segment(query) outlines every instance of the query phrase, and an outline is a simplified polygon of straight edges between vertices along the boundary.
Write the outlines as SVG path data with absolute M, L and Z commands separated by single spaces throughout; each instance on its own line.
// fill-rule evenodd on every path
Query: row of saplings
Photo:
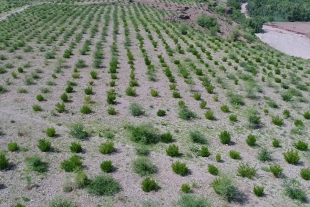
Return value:
M 106 175 L 101 175 L 96 177 L 92 180 L 88 179 L 84 171 L 82 171 L 82 164 L 81 157 L 77 155 L 73 155 L 69 159 L 65 160 L 61 163 L 61 168 L 67 172 L 76 172 L 75 183 L 69 183 L 64 186 L 64 191 L 70 191 L 77 188 L 87 187 L 88 192 L 98 195 L 111 195 L 117 192 L 121 189 L 119 184 L 111 177 Z M 149 144 L 156 140 L 156 133 L 152 127 L 142 126 L 127 126 L 131 134 L 130 140 L 144 144 Z M 149 159 L 146 158 L 149 152 L 144 149 L 137 149 L 137 154 L 143 156 L 137 159 L 133 162 L 133 170 L 140 175 L 144 176 L 152 174 L 156 172 L 156 168 Z M 225 197 L 228 201 L 237 195 L 230 197 L 225 194 L 224 189 L 230 189 L 230 192 L 237 192 L 230 179 L 226 177 L 222 177 L 214 180 L 212 184 L 215 192 Z M 25 159 L 30 169 L 41 173 L 46 172 L 48 168 L 48 164 L 43 162 L 39 156 L 35 156 Z M 239 176 L 251 178 L 256 174 L 257 169 L 252 167 L 247 163 L 243 163 L 239 165 L 237 172 Z M 147 192 L 156 191 L 160 188 L 156 181 L 146 177 L 141 184 L 143 191 Z M 70 134 L 77 139 L 84 139 L 88 136 L 83 125 L 77 124 L 72 127 Z M 177 174 L 184 176 L 191 172 L 185 163 L 177 161 L 172 164 L 172 170 Z M 105 154 L 110 154 L 115 151 L 113 142 L 107 142 L 99 146 L 100 153 Z M 297 164 L 299 160 L 298 152 L 289 151 L 284 153 L 285 159 L 292 164 Z M 44 152 L 48 152 L 52 149 L 49 141 L 45 139 L 41 139 L 38 143 L 38 148 Z M 100 166 L 103 172 L 108 173 L 113 172 L 115 169 L 111 161 L 103 161 Z M 170 145 L 166 151 L 168 156 L 179 156 L 178 147 L 174 145 Z M 9 167 L 9 161 L 3 153 L 0 156 L 0 171 Z M 270 166 L 270 170 L 277 178 L 281 175 L 283 171 L 281 167 L 277 165 Z M 70 147 L 71 152 L 75 153 L 79 153 L 83 151 L 81 144 L 73 142 Z M 306 180 L 310 180 L 310 168 L 303 168 L 300 173 L 302 178 Z M 193 142 L 202 143 L 203 140 L 198 132 L 191 132 L 191 137 Z M 219 170 L 214 165 L 208 164 L 208 172 L 213 175 L 219 175 Z M 161 136 L 162 141 L 166 143 L 173 141 L 171 133 L 166 133 Z M 18 151 L 19 147 L 17 143 L 11 141 L 8 145 L 8 151 Z M 258 196 L 264 195 L 264 188 L 259 186 L 254 186 L 254 193 Z M 56 136 L 56 132 L 55 128 L 47 128 L 46 133 L 47 137 L 52 137 Z M 226 143 L 227 139 L 231 135 L 227 132 L 221 132 L 220 139 L 222 143 Z M 201 147 L 200 156 L 208 157 L 209 153 L 207 147 Z M 187 183 L 182 186 L 182 192 L 190 192 L 190 187 Z M 221 160 L 220 155 L 216 155 L 217 161 Z M 223 142 L 225 136 L 226 140 Z

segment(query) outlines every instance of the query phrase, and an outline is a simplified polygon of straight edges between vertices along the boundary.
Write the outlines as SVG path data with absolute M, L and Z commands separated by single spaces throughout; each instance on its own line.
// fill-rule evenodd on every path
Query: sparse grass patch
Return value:
M 197 195 L 183 194 L 185 195 L 181 195 L 181 197 L 178 201 L 177 203 L 179 207 L 211 207 L 211 205 L 206 198 L 195 196 Z
M 238 191 L 234 184 L 233 185 L 232 180 L 227 177 L 221 177 L 214 180 L 213 179 L 212 186 L 213 188 L 216 193 L 221 196 L 226 200 L 229 202 L 234 200 L 237 199 L 238 193 Z
M 195 130 L 196 131 L 191 131 L 189 135 L 191 139 L 194 143 L 204 144 L 208 143 L 207 142 L 205 135 L 199 131 Z
M 135 160 L 134 161 L 132 167 L 133 167 L 133 171 L 141 176 L 144 176 L 153 174 L 157 172 L 157 170 L 154 164 L 148 158 L 144 157 L 140 157 Z
M 185 106 L 181 107 L 179 107 L 179 111 L 178 115 L 180 119 L 181 118 L 183 120 L 188 120 L 195 119 L 197 116 L 194 112 L 190 110 Z
M 293 179 L 285 179 L 282 185 L 284 189 L 284 194 L 290 198 L 294 200 L 297 200 L 304 203 L 307 202 L 308 199 L 306 193 L 300 188 L 300 184 L 297 180 Z
M 279 117 L 280 116 L 274 116 L 276 117 L 272 117 L 272 123 L 278 126 L 282 126 L 284 124 L 284 120 Z
M 112 196 L 119 192 L 121 190 L 121 186 L 120 185 L 115 179 L 108 175 L 99 175 L 92 179 L 86 189 L 88 193 L 99 196 Z
M 294 143 L 294 147 L 299 150 L 302 151 L 307 151 L 308 149 L 308 144 L 307 143 L 300 140 L 296 143 Z
M 266 149 L 267 148 L 263 148 L 259 151 L 258 155 L 258 159 L 262 162 L 271 161 L 272 159 L 271 152 Z
M 74 202 L 68 199 L 57 197 L 59 198 L 53 198 L 55 199 L 51 200 L 48 206 L 49 207 L 75 207 L 75 206 Z
M 141 116 L 145 114 L 145 111 L 143 107 L 137 103 L 132 103 L 129 108 L 131 115 L 136 116 Z
M 242 177 L 246 177 L 250 179 L 256 174 L 257 170 L 255 167 L 252 167 L 248 164 L 250 163 L 241 163 L 238 167 L 237 171 L 237 175 Z
M 73 137 L 81 140 L 86 139 L 88 137 L 88 133 L 84 130 L 84 125 L 79 123 L 78 124 L 74 124 L 70 129 L 70 130 L 69 134 Z
M 92 111 L 91 107 L 87 105 L 83 105 L 80 110 L 81 113 L 84 114 L 90 114 Z
M 99 148 L 99 152 L 103 154 L 110 154 L 114 152 L 115 151 L 114 147 L 114 143 L 110 142 L 106 142 L 106 143 L 100 145 Z
M 41 173 L 47 172 L 48 168 L 48 164 L 45 162 L 43 162 L 39 156 L 34 156 L 30 157 L 25 159 L 27 160 L 25 160 L 29 168 L 33 171 L 35 171 Z
M 155 144 L 159 142 L 160 140 L 160 136 L 158 132 L 158 130 L 151 126 L 147 125 L 141 125 L 137 126 L 129 126 L 128 129 L 130 133 L 130 140 L 134 142 L 148 145 L 149 144 Z

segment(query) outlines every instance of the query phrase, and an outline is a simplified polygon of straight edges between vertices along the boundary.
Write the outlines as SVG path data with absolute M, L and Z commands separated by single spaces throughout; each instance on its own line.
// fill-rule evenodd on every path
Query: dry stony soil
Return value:
M 310 196 L 310 182 L 301 178 L 300 171 L 310 166 L 310 150 L 301 151 L 294 148 L 298 141 L 309 143 L 310 121 L 304 114 L 310 110 L 310 61 L 287 56 L 257 41 L 250 46 L 243 42 L 234 42 L 210 36 L 205 32 L 187 27 L 187 34 L 181 34 L 180 25 L 165 20 L 177 12 L 154 7 L 149 4 L 126 3 L 100 5 L 84 5 L 46 4 L 31 6 L 22 12 L 9 17 L 0 23 L 0 149 L 9 159 L 9 168 L 0 171 L 0 206 L 14 206 L 18 203 L 33 207 L 48 206 L 51 199 L 63 197 L 73 200 L 77 206 L 176 206 L 182 194 L 181 185 L 187 183 L 192 187 L 191 194 L 206 198 L 212 206 L 309 206 L 309 204 L 293 200 L 285 195 L 282 183 L 287 179 L 296 179 L 300 184 L 300 189 Z M 73 155 L 70 150 L 71 142 L 80 142 L 84 152 L 79 154 L 83 162 L 82 168 L 90 179 L 101 174 L 100 163 L 106 160 L 111 160 L 116 170 L 110 175 L 121 184 L 121 191 L 113 196 L 93 196 L 84 189 L 75 189 L 70 192 L 64 192 L 63 187 L 74 180 L 75 173 L 61 170 L 61 163 Z M 133 172 L 132 162 L 137 159 L 136 148 L 150 149 L 149 158 L 157 168 L 157 172 L 149 176 L 160 185 L 160 190 L 147 193 L 140 188 L 144 177 Z M 173 143 L 167 144 L 162 142 L 146 145 L 131 141 L 128 127 L 146 125 L 156 128 L 158 135 L 169 132 L 173 135 Z M 213 191 L 212 180 L 224 176 L 229 176 L 239 191 L 239 199 L 228 202 Z M 34 155 L 38 156 L 49 165 L 47 173 L 38 173 L 30 170 L 25 159 Z M 73 124 L 82 123 L 89 135 L 86 140 L 78 140 L 69 134 Z M 68 93 L 69 101 L 65 103 L 65 111 L 59 114 L 55 105 L 63 103 L 60 97 L 67 87 L 68 81 L 75 82 L 72 93 Z M 244 162 L 257 169 L 255 176 L 251 179 L 238 176 L 237 169 Z M 173 172 L 171 166 L 176 161 L 185 162 L 190 170 L 190 174 L 181 176 Z M 291 149 L 298 152 L 300 160 L 295 166 L 286 162 L 282 154 Z M 184 102 L 187 108 L 196 114 L 196 118 L 186 120 L 180 119 L 180 101 Z M 116 148 L 112 154 L 104 155 L 99 152 L 99 146 L 106 142 L 113 142 Z M 194 143 L 189 136 L 192 131 L 200 131 L 207 140 L 206 144 Z M 49 152 L 41 152 L 37 146 L 40 139 L 50 140 L 52 148 Z M 172 158 L 165 153 L 170 144 L 178 145 L 181 156 Z M 136 102 L 144 108 L 145 114 L 140 116 L 132 116 L 130 106 Z M 279 164 L 283 169 L 283 173 L 278 179 L 268 170 L 270 165 Z M 257 158 L 261 149 L 267 149 L 271 154 L 271 160 L 263 162 Z M 231 135 L 231 142 L 227 144 L 220 143 L 219 134 L 227 130 Z M 253 186 L 264 186 L 265 192 L 264 197 L 256 197 L 253 192 Z M 209 157 L 198 156 L 196 150 L 206 145 L 211 153 Z M 112 88 L 116 94 L 116 104 L 107 103 L 107 94 Z M 135 79 L 139 86 L 132 86 L 137 96 L 129 96 L 126 92 L 131 83 Z M 221 173 L 217 176 L 208 173 L 208 164 L 213 164 Z M 248 146 L 246 139 L 251 134 L 258 138 L 255 146 Z M 238 160 L 231 159 L 228 153 L 232 150 L 238 151 L 242 157 Z M 12 152 L 7 150 L 10 142 L 18 142 L 19 150 Z M 117 60 L 117 73 L 110 73 L 112 57 Z M 52 127 L 56 129 L 56 137 L 47 137 L 46 130 Z M 80 109 L 85 105 L 92 109 L 90 114 L 83 114 Z M 280 140 L 281 147 L 276 148 L 271 145 L 274 139 Z M 254 116 L 260 117 L 260 122 L 254 125 L 250 118 Z M 91 86 L 94 92 L 87 96 L 83 90 Z M 156 115 L 159 109 L 166 110 L 166 115 L 162 117 Z M 204 114 L 214 112 L 214 119 L 208 120 Z M 160 96 L 151 97 L 151 89 L 158 91 Z M 109 115 L 108 110 L 112 107 L 117 111 L 116 115 Z M 195 3 L 185 2 L 183 6 L 198 7 Z M 101 51 L 104 56 L 95 59 L 95 52 Z M 90 76 L 91 71 L 97 72 L 98 76 L 95 80 Z M 71 49 L 70 58 L 64 58 L 65 51 Z M 237 122 L 229 121 L 232 114 L 237 116 Z M 276 118 L 284 123 L 279 126 L 273 123 Z M 41 106 L 42 111 L 33 111 L 35 105 Z M 127 54 L 132 53 L 134 60 L 130 63 Z M 36 100 L 39 93 L 44 97 L 43 101 Z M 221 162 L 216 161 L 216 154 L 221 154 Z M 290 111 L 289 117 L 283 114 L 284 110 Z M 202 100 L 207 102 L 206 106 L 200 107 Z M 222 110 L 226 104 L 230 111 Z M 181 97 L 173 98 L 178 92 Z M 89 47 L 83 50 L 89 41 Z

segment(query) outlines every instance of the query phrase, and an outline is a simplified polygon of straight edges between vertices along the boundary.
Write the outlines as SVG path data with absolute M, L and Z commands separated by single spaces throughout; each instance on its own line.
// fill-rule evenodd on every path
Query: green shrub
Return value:
M 300 159 L 299 155 L 297 151 L 290 150 L 285 153 L 283 153 L 284 157 L 284 159 L 285 159 L 287 163 L 295 165 L 297 165 Z
M 135 97 L 137 94 L 136 95 L 136 90 L 134 88 L 130 87 L 129 86 L 126 90 L 126 95 Z
M 130 137 L 131 141 L 138 143 L 145 144 L 155 144 L 159 142 L 160 140 L 160 135 L 159 135 L 157 130 L 151 126 L 145 125 L 141 125 L 137 126 L 129 126 L 128 129 L 130 133 Z
M 84 60 L 82 59 L 78 59 L 77 63 L 75 65 L 76 68 L 85 68 L 86 66 L 86 64 Z
M 98 196 L 112 196 L 119 192 L 121 189 L 121 187 L 119 183 L 110 176 L 108 175 L 98 175 L 100 176 L 96 176 L 93 180 L 91 180 L 89 185 L 87 187 L 87 192 Z
M 156 191 L 159 190 L 160 187 L 159 186 L 156 182 L 156 181 L 151 179 L 148 177 L 144 179 L 141 184 L 142 188 L 143 191 L 146 192 Z
M 166 115 L 166 111 L 161 109 L 160 108 L 157 112 L 157 116 L 158 116 L 162 117 Z
M 98 77 L 98 72 L 95 71 L 91 71 L 90 74 L 92 78 L 93 79 L 97 79 Z
M 79 169 L 79 171 L 78 169 L 74 178 L 75 184 L 77 187 L 78 188 L 84 188 L 88 185 L 90 181 L 87 176 L 85 172 L 83 170 Z
M 200 108 L 203 109 L 206 107 L 207 103 L 206 101 L 202 100 L 200 103 Z
M 213 175 L 218 175 L 219 171 L 218 168 L 211 164 L 208 164 L 208 172 Z
M 283 114 L 286 118 L 290 117 L 290 111 L 289 110 L 285 110 L 284 109 Z
M 84 125 L 79 123 L 78 124 L 74 124 L 70 129 L 70 130 L 69 134 L 73 137 L 81 140 L 84 139 L 86 139 L 88 135 L 88 134 L 84 129 Z
M 84 114 L 90 114 L 92 111 L 93 110 L 89 107 L 91 106 L 85 105 L 83 105 L 80 110 L 81 113 Z
M 185 193 L 190 193 L 191 189 L 190 185 L 186 184 L 182 184 L 181 189 L 182 192 Z
M 253 146 L 257 143 L 256 142 L 257 139 L 255 135 L 250 134 L 250 136 L 249 134 L 246 140 L 246 141 L 249 146 Z
M 44 101 L 44 99 L 43 95 L 40 94 L 36 96 L 36 99 L 41 102 L 42 101 Z
M 39 149 L 43 152 L 47 152 L 50 151 L 51 147 L 51 142 L 45 139 L 41 139 L 38 141 L 38 145 L 37 145 Z
M 272 159 L 271 152 L 266 149 L 267 148 L 263 148 L 259 151 L 258 155 L 258 159 L 262 162 L 271 161 Z
M 193 95 L 195 100 L 200 100 L 201 98 L 201 94 L 199 93 L 194 93 L 194 95 Z
M 211 16 L 201 15 L 197 18 L 197 24 L 202 27 L 205 28 L 212 29 L 213 27 L 216 33 L 217 31 L 219 27 L 219 26 L 215 17 Z
M 305 192 L 304 193 L 300 187 L 300 183 L 297 180 L 293 179 L 285 179 L 283 183 L 284 193 L 285 195 L 294 200 L 297 200 L 301 202 L 307 202 L 307 196 Z
M 302 121 L 300 120 L 296 120 L 295 119 L 294 124 L 296 127 L 301 127 L 299 128 L 304 127 L 304 125 Z
M 221 196 L 226 200 L 230 202 L 231 201 L 237 199 L 238 191 L 237 189 L 229 178 L 225 177 L 221 177 L 214 180 L 213 179 L 212 186 L 213 188 L 216 193 Z
M 248 120 L 251 126 L 252 125 L 253 126 L 261 124 L 260 123 L 260 121 L 261 117 L 260 117 L 255 114 L 250 114 L 248 118 Z
M 195 143 L 204 144 L 208 143 L 207 142 L 205 135 L 199 131 L 195 130 L 196 131 L 191 131 L 189 135 L 190 135 L 191 140 Z
M 230 112 L 229 107 L 227 105 L 223 105 L 222 107 L 221 105 L 221 111 L 225 113 L 226 113 Z
M 74 202 L 68 199 L 62 198 L 55 198 L 49 203 L 48 207 L 75 207 L 75 206 Z
M 254 194 L 258 197 L 262 197 L 264 194 L 264 187 L 258 186 L 254 186 L 253 190 Z
M 144 148 L 136 148 L 136 154 L 140 156 L 147 156 L 151 153 L 150 152 L 148 149 Z
M 238 166 L 237 171 L 238 172 L 237 175 L 242 177 L 246 177 L 250 179 L 256 174 L 257 170 L 255 167 L 251 167 L 248 163 L 242 163 Z
M 82 151 L 82 147 L 80 143 L 72 142 L 70 147 L 70 151 L 73 153 L 81 153 Z
M 299 150 L 302 151 L 307 151 L 308 147 L 308 144 L 305 142 L 299 140 L 297 143 L 294 143 L 294 147 Z
M 176 157 L 180 155 L 179 151 L 179 147 L 173 144 L 174 145 L 169 145 L 169 146 L 166 150 L 167 155 L 172 157 Z
M 274 116 L 276 117 L 272 117 L 272 123 L 278 126 L 282 126 L 284 123 L 283 119 L 282 119 L 278 116 Z
M 211 110 L 207 110 L 205 114 L 206 119 L 211 120 L 215 120 L 214 112 Z
M 81 157 L 76 155 L 71 156 L 69 159 L 63 161 L 62 163 L 61 161 L 61 169 L 65 170 L 67 172 L 72 172 L 76 170 L 78 170 L 82 168 L 82 164 L 83 164 L 81 160 Z
M 276 148 L 280 147 L 280 140 L 276 139 L 273 139 L 272 145 L 274 145 L 272 146 Z
M 179 92 L 175 91 L 173 91 L 173 98 L 181 98 L 181 96 Z
M 1 152 L 0 155 L 0 171 L 4 170 L 4 169 L 8 168 L 9 164 L 9 159 L 5 157 L 7 156 L 5 154 Z
M 136 116 L 141 116 L 145 114 L 145 112 L 144 108 L 140 105 L 136 103 L 132 103 L 129 108 L 131 115 Z
M 304 168 L 302 169 L 301 169 L 300 173 L 301 177 L 305 180 L 310 180 L 310 168 Z
M 112 161 L 108 160 L 110 161 L 103 161 L 100 165 L 101 170 L 104 172 L 109 173 L 113 171 L 114 170 L 114 166 L 112 165 Z
M 239 152 L 232 150 L 229 152 L 229 156 L 233 159 L 240 159 L 241 157 Z
M 109 154 L 113 153 L 115 149 L 114 148 L 114 143 L 110 142 L 106 142 L 106 143 L 100 145 L 99 148 L 99 152 L 103 154 Z
M 154 97 L 158 97 L 159 96 L 159 92 L 153 89 L 151 89 L 151 96 Z
M 93 94 L 93 90 L 92 87 L 88 86 L 88 87 L 84 89 L 84 93 L 87 95 L 92 95 Z
M 229 120 L 232 122 L 236 122 L 237 120 L 237 116 L 232 114 L 232 115 L 229 116 Z
M 231 140 L 231 135 L 228 131 L 225 131 L 221 132 L 221 133 L 219 137 L 220 137 L 220 142 L 223 144 L 229 144 Z
M 112 107 L 108 108 L 108 114 L 111 115 L 116 115 L 117 113 L 116 109 Z
M 310 118 L 310 111 L 306 111 L 308 112 L 305 112 L 303 116 L 304 116 L 304 118 L 309 120 Z
M 15 142 L 12 142 L 8 143 L 8 150 L 12 152 L 19 150 L 19 147 L 17 143 Z
M 241 106 L 245 105 L 245 103 L 242 96 L 240 95 L 233 94 L 229 94 L 229 100 L 231 104 L 237 106 Z
M 221 159 L 221 155 L 219 154 L 216 155 L 216 160 L 217 162 L 221 162 L 222 160 Z
M 189 170 L 187 166 L 186 167 L 186 163 L 182 163 L 178 161 L 172 164 L 172 169 L 174 173 L 175 171 L 175 173 L 180 175 L 183 176 L 187 175 L 189 172 Z
M 270 171 L 274 176 L 278 178 L 283 172 L 283 169 L 280 165 L 276 164 L 275 165 L 271 165 L 269 169 L 270 169 Z
M 209 157 L 210 155 L 211 154 L 206 146 L 202 146 L 200 152 L 199 150 L 199 154 L 197 155 L 204 157 Z
M 185 106 L 184 107 L 180 107 L 179 110 L 178 116 L 183 120 L 190 120 L 196 118 L 197 116 L 194 112 L 190 110 Z
M 69 97 L 68 97 L 67 93 L 63 93 L 60 97 L 63 102 L 68 102 Z
M 161 141 L 165 143 L 169 143 L 173 141 L 173 137 L 171 133 L 169 132 L 167 133 L 165 133 L 161 135 Z
M 180 196 L 182 197 L 177 201 L 178 206 L 183 207 L 211 207 L 211 205 L 205 198 L 196 196 L 196 195 L 185 194 Z
M 48 164 L 45 162 L 43 162 L 39 156 L 35 156 L 31 157 L 25 159 L 27 160 L 25 160 L 29 168 L 33 171 L 35 171 L 41 173 L 47 172 L 48 168 Z
M 65 111 L 65 104 L 63 103 L 57 103 L 55 106 L 57 107 L 55 109 L 60 113 L 66 112 Z
M 65 90 L 67 93 L 72 93 L 73 91 L 73 87 L 70 85 L 68 85 Z
M 148 158 L 144 157 L 140 157 L 135 160 L 134 161 L 132 167 L 133 165 L 133 171 L 141 176 L 144 176 L 153 174 L 157 172 L 157 170 L 155 166 Z
M 56 133 L 56 132 L 55 128 L 51 127 L 52 128 L 47 128 L 46 133 L 47 136 L 50 137 L 54 137 Z

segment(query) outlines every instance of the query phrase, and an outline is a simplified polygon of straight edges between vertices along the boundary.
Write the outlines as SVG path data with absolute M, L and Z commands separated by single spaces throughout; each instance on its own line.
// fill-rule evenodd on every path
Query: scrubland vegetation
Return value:
M 59 0 L 55 2 L 34 4 L 22 12 L 15 14 L 0 22 L 0 172 L 0 206 L 172 206 L 234 206 L 253 205 L 298 206 L 307 205 L 309 192 L 310 169 L 309 139 L 310 119 L 309 105 L 310 97 L 310 61 L 287 56 L 261 43 L 251 34 L 257 26 L 237 18 L 239 14 L 225 15 L 226 5 L 220 1 L 203 2 L 182 0 L 153 2 L 127 1 L 115 3 L 108 1 L 93 2 L 89 1 Z M 194 11 L 196 19 L 171 21 L 171 16 L 179 16 L 178 7 L 186 6 Z M 210 9 L 210 15 L 203 12 L 204 6 Z M 234 27 L 233 19 L 239 23 L 239 27 Z M 225 34 L 225 27 L 230 28 L 229 33 Z

